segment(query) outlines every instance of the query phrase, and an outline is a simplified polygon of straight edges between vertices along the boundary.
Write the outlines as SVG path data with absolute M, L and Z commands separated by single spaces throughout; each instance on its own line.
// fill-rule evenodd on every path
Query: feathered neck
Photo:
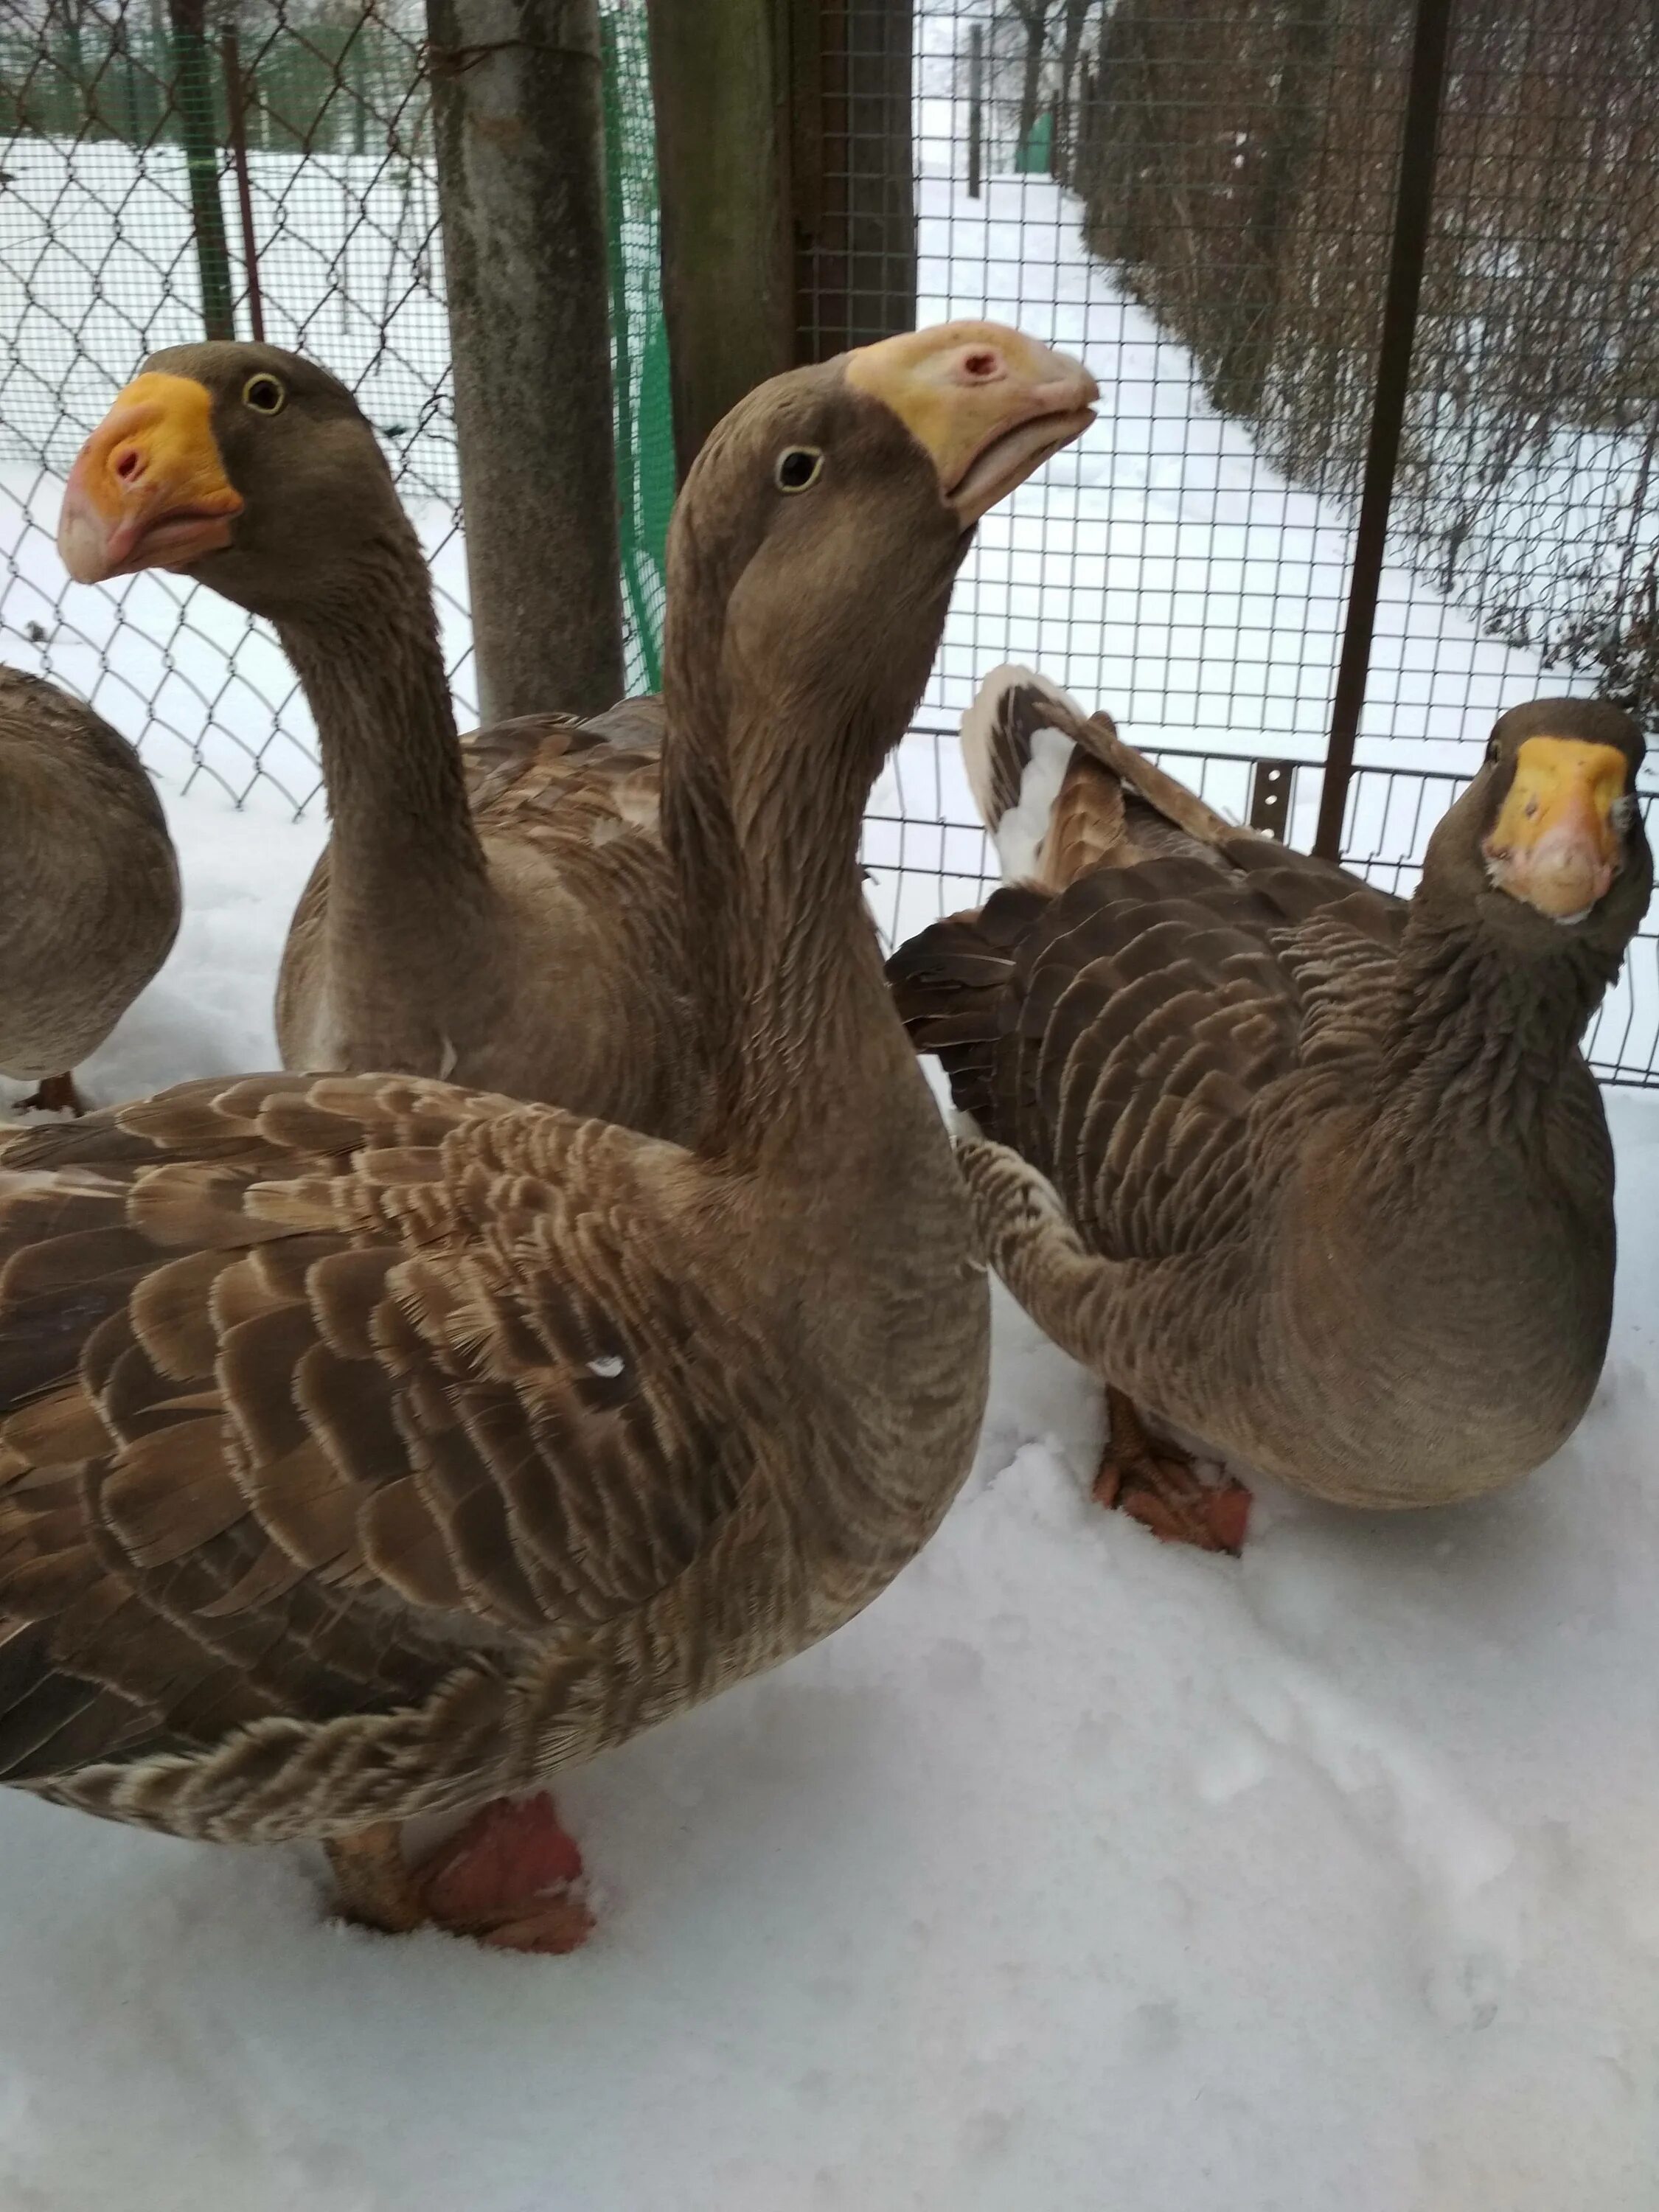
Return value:
M 392 977 L 466 958 L 469 920 L 482 921 L 489 902 L 487 864 L 471 815 L 428 574 L 414 531 L 399 514 L 338 586 L 319 591 L 276 621 L 280 642 L 298 673 L 317 727 L 332 826 L 328 927 L 331 942 L 358 964 L 388 963 Z M 430 961 L 419 957 L 419 947 L 429 939 Z
M 864 906 L 858 854 L 863 808 L 879 764 L 904 728 L 910 702 L 879 696 L 880 684 L 837 698 L 822 687 L 781 683 L 765 672 L 722 672 L 706 645 L 684 652 L 672 633 L 664 675 L 669 735 L 663 749 L 663 837 L 684 906 L 697 1026 L 710 1056 L 712 1106 L 699 1149 L 742 1159 L 785 1152 L 805 1124 L 842 1116 L 884 1021 L 903 1042 L 889 1007 L 875 934 Z
M 1498 939 L 1475 915 L 1439 913 L 1419 895 L 1398 955 L 1384 1048 L 1383 1127 L 1413 1133 L 1431 1122 L 1445 1132 L 1461 1125 L 1489 1138 L 1528 1132 L 1577 1052 L 1586 1026 L 1616 975 L 1621 957 L 1587 937 L 1565 940 L 1531 954 Z

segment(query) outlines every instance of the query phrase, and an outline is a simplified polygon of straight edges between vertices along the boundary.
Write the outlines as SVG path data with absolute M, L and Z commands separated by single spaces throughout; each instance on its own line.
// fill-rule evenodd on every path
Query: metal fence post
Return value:
M 440 204 L 453 362 L 459 467 L 482 715 L 485 722 L 541 710 L 599 711 L 620 696 L 623 676 L 610 342 L 599 31 L 596 0 L 428 0 Z
M 1418 0 L 1409 82 L 1402 130 L 1391 253 L 1347 611 L 1336 684 L 1314 853 L 1340 860 L 1347 793 L 1367 682 L 1389 520 L 1408 387 L 1431 212 L 1436 154 L 1444 86 L 1452 0 Z
M 235 337 L 229 256 L 220 196 L 212 82 L 206 41 L 205 0 L 168 0 L 173 51 L 173 99 L 185 152 L 200 283 L 204 335 L 210 339 L 230 339 Z
M 257 343 L 265 342 L 246 129 L 247 82 L 240 67 L 238 34 L 234 27 L 227 27 L 222 35 L 222 53 L 228 117 L 228 131 L 236 183 L 242 239 L 246 296 L 252 335 Z
M 969 107 L 969 160 L 967 189 L 969 196 L 976 198 L 981 197 L 983 148 L 983 91 L 984 74 L 982 25 L 975 21 L 970 27 L 968 87 Z

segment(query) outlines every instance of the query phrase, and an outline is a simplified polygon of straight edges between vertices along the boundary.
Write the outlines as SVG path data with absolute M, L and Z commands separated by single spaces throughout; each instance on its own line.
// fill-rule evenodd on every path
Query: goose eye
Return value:
M 1488 763 L 1495 763 L 1499 757 L 1499 745 L 1495 738 L 1489 742 L 1486 753 L 1486 759 Z
M 272 416 L 282 410 L 287 395 L 281 380 L 270 373 L 261 372 L 251 376 L 244 385 L 241 396 L 244 404 L 254 411 Z
M 775 480 L 779 489 L 787 493 L 797 493 L 805 490 L 816 482 L 822 471 L 824 458 L 821 450 L 808 446 L 787 449 L 779 458 L 775 469 Z

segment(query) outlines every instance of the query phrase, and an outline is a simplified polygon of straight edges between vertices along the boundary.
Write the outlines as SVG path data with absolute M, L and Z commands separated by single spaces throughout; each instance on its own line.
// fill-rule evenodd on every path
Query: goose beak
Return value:
M 1500 889 L 1563 925 L 1582 920 L 1607 892 L 1621 863 L 1631 802 L 1626 793 L 1630 763 L 1617 747 L 1540 735 L 1528 738 L 1519 748 L 1514 779 L 1483 852 L 1490 879 Z
M 125 388 L 76 458 L 65 489 L 57 538 L 60 556 L 74 580 L 87 584 L 150 567 L 180 568 L 231 543 L 231 524 L 245 503 L 228 481 L 212 427 L 212 398 L 206 387 L 190 378 L 149 371 Z
M 1089 425 L 1099 392 L 1096 380 L 1080 363 L 1006 326 L 986 322 L 959 322 L 889 338 L 848 355 L 844 372 L 848 384 L 881 400 L 901 418 L 934 460 L 943 495 L 965 530 Z

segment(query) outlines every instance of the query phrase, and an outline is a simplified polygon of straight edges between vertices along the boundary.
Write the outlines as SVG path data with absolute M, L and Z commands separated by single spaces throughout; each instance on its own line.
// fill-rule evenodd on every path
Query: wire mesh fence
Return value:
M 1096 428 L 981 526 L 919 722 L 873 802 L 866 845 L 878 918 L 896 935 L 981 892 L 992 868 L 954 749 L 955 723 L 988 668 L 1010 658 L 1038 665 L 1237 815 L 1249 815 L 1259 763 L 1288 763 L 1291 836 L 1310 842 L 1342 629 L 1394 193 L 1413 0 L 829 0 L 790 10 L 798 324 L 803 357 L 954 313 L 1012 320 L 1086 357 L 1106 395 Z M 269 0 L 234 9 L 161 0 L 0 0 L 0 650 L 92 697 L 164 773 L 214 775 L 236 797 L 306 808 L 318 787 L 310 722 L 273 639 L 224 603 L 153 574 L 104 593 L 66 591 L 50 542 L 59 483 L 79 442 L 148 351 L 223 319 L 273 339 L 312 354 L 354 385 L 381 434 L 434 564 L 460 713 L 472 711 L 466 599 L 430 122 L 418 0 Z M 1376 879 L 1408 889 L 1427 836 L 1504 706 L 1547 690 L 1613 690 L 1656 724 L 1659 177 L 1652 158 L 1659 31 L 1644 0 L 1458 0 L 1425 302 L 1344 851 Z M 613 350 L 631 680 L 653 683 L 672 468 L 643 0 L 604 0 Z M 1592 1041 L 1604 1073 L 1659 1080 L 1659 945 L 1649 929 Z
M 975 896 L 989 866 L 947 735 L 984 672 L 1006 659 L 1036 665 L 1246 819 L 1256 762 L 1292 763 L 1292 842 L 1311 842 L 1352 567 L 1357 491 L 1372 398 L 1414 8 L 1408 0 L 920 0 L 914 20 L 918 316 L 988 313 L 1085 355 L 1105 393 L 1096 428 L 981 526 L 911 751 L 879 801 L 870 841 L 884 915 L 906 929 L 922 918 L 912 875 L 937 864 L 945 906 Z M 1419 332 L 1343 854 L 1376 880 L 1409 890 L 1431 826 L 1475 767 L 1495 715 L 1518 700 L 1553 691 L 1610 692 L 1659 729 L 1651 643 L 1659 530 L 1651 454 L 1659 428 L 1653 286 L 1659 266 L 1659 176 L 1648 144 L 1659 79 L 1659 19 L 1632 0 L 1459 0 Z M 1659 945 L 1650 920 L 1590 1041 L 1597 1067 L 1624 1080 L 1659 1081 Z
M 5 654 L 87 696 L 165 772 L 216 777 L 239 802 L 257 793 L 301 811 L 319 797 L 314 732 L 289 670 L 265 626 L 180 580 L 149 573 L 97 593 L 68 589 L 52 544 L 60 484 L 82 441 L 149 351 L 210 335 L 253 337 L 316 357 L 352 387 L 380 437 L 433 565 L 459 712 L 475 710 L 429 93 L 419 0 L 367 0 L 344 8 L 283 0 L 227 12 L 132 0 L 9 0 L 0 19 L 0 316 L 8 337 L 0 378 L 0 634 Z M 607 0 L 603 12 L 613 355 L 629 678 L 646 689 L 658 681 L 664 540 L 674 483 L 666 356 L 659 296 L 655 173 L 643 0 Z

